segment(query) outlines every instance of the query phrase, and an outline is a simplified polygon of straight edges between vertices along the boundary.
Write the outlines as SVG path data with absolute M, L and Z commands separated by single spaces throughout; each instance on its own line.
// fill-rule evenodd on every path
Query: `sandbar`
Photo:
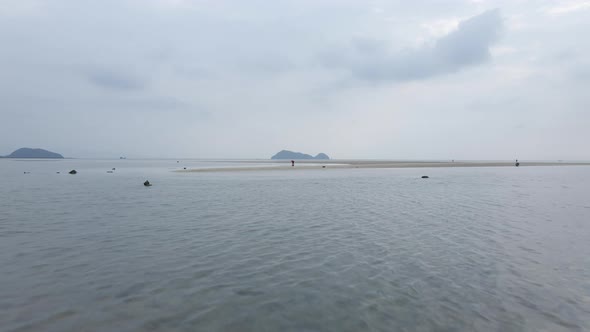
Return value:
M 292 167 L 290 161 L 250 161 L 258 164 L 268 162 L 269 166 L 245 166 L 209 168 L 198 168 L 182 170 L 177 170 L 177 172 L 189 173 L 198 172 L 214 172 L 259 171 L 286 171 L 309 170 L 318 170 L 368 168 L 429 168 L 452 167 L 515 167 L 515 162 L 501 161 L 398 161 L 376 160 L 330 160 L 322 161 L 316 160 L 296 161 L 295 166 Z M 528 162 L 520 162 L 519 167 L 542 166 L 590 166 L 590 162 L 546 162 L 536 161 Z M 240 161 L 241 164 L 249 162 Z

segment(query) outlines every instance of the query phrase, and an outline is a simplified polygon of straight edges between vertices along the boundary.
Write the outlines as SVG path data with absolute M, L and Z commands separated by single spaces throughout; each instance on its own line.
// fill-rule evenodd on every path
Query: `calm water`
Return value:
M 96 161 L 87 160 L 29 161 L 0 160 L 0 331 L 486 331 L 590 331 L 590 167 L 547 167 L 435 169 L 360 169 L 203 173 L 182 174 L 171 171 L 183 167 L 224 166 L 214 163 L 128 160 Z M 155 185 L 146 188 L 142 184 L 147 178 Z M 113 175 L 105 172 L 113 167 L 117 168 Z M 75 167 L 77 175 L 66 174 Z

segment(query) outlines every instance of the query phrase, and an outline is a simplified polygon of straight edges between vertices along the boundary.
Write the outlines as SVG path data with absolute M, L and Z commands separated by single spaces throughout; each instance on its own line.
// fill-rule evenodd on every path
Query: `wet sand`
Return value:
M 235 167 L 211 168 L 204 168 L 180 170 L 176 172 L 224 172 L 247 171 L 290 171 L 315 169 L 319 170 L 340 169 L 369 168 L 427 168 L 450 167 L 515 167 L 515 162 L 479 161 L 471 161 L 467 162 L 463 161 L 454 162 L 448 161 L 392 161 L 360 160 L 328 160 L 324 161 L 314 160 L 304 161 L 296 161 L 295 166 L 292 167 L 290 161 L 250 161 L 260 163 L 268 162 L 269 166 Z M 519 167 L 542 166 L 590 166 L 590 162 L 520 162 Z M 241 161 L 240 163 L 249 163 Z

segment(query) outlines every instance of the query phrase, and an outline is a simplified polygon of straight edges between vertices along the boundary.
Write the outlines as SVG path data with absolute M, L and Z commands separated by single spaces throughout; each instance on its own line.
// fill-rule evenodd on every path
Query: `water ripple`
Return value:
M 590 237 L 589 210 L 584 199 L 590 173 L 585 167 L 568 175 L 552 176 L 556 168 L 486 169 L 431 169 L 431 181 L 418 181 L 417 170 L 336 170 L 329 172 L 238 174 L 183 174 L 145 170 L 146 174 L 122 173 L 116 178 L 82 171 L 94 167 L 88 160 L 78 177 L 7 178 L 0 194 L 10 193 L 10 201 L 0 201 L 0 285 L 0 331 L 18 331 L 410 331 L 574 331 L 589 330 L 590 298 L 590 258 L 587 241 Z M 136 185 L 147 173 L 155 185 L 148 190 Z

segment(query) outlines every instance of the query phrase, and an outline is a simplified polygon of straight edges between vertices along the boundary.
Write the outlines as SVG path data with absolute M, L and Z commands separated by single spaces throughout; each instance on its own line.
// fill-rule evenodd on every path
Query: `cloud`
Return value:
M 564 4 L 561 4 L 558 6 L 553 7 L 546 9 L 546 12 L 552 15 L 556 15 L 565 14 L 572 12 L 576 12 L 577 11 L 590 9 L 590 1 L 575 1 Z
M 342 53 L 333 53 L 322 58 L 323 62 L 329 66 L 338 68 L 343 67 L 349 71 L 356 78 L 369 81 L 407 81 L 430 78 L 439 75 L 455 72 L 467 67 L 484 63 L 491 58 L 490 47 L 497 41 L 503 25 L 499 10 L 491 10 L 461 22 L 457 29 L 438 39 L 434 43 L 415 49 L 395 52 L 389 52 L 387 43 L 381 41 L 359 40 L 354 40 L 350 49 Z
M 0 45 L 7 45 L 0 54 L 0 151 L 43 142 L 70 156 L 118 156 L 122 150 L 126 155 L 172 157 L 176 155 L 226 158 L 264 157 L 289 145 L 310 151 L 321 150 L 338 158 L 504 158 L 506 151 L 516 150 L 513 135 L 517 134 L 522 159 L 526 150 L 530 157 L 567 159 L 564 153 L 587 160 L 587 153 L 577 142 L 589 142 L 588 94 L 590 47 L 579 38 L 587 33 L 590 10 L 584 10 L 590 0 L 539 1 L 527 0 L 470 0 L 370 1 L 354 0 L 276 1 L 254 0 L 105 0 L 101 1 L 41 0 L 0 0 Z M 560 148 L 536 150 L 555 141 L 561 142 Z M 551 15 L 546 10 L 550 8 L 569 14 Z M 515 133 L 511 128 L 522 123 L 527 127 Z M 550 129 L 559 134 L 546 135 Z M 492 5 L 501 9 L 488 11 Z
M 44 5 L 42 1 L 38 0 L 23 0 L 15 2 L 8 0 L 0 0 L 0 17 L 15 17 L 27 15 L 32 15 L 40 13 Z
M 144 80 L 131 74 L 122 72 L 117 72 L 112 70 L 98 69 L 88 71 L 85 75 L 87 79 L 94 85 L 111 90 L 129 91 L 136 90 L 140 90 L 145 87 L 147 82 Z

